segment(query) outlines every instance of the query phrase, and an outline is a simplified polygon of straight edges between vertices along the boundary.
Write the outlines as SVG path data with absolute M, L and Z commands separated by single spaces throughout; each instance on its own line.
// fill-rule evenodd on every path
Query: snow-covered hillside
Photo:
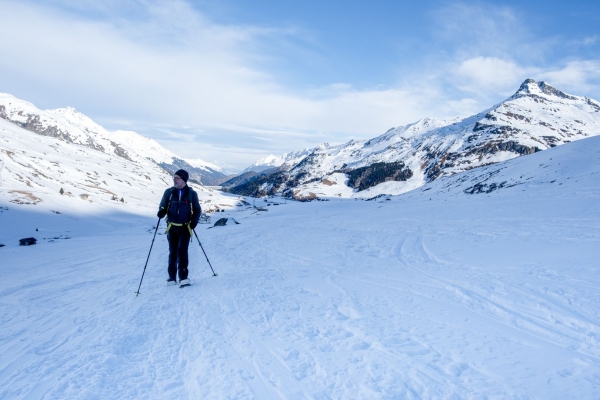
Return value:
M 63 213 L 76 210 L 83 213 L 95 213 L 115 211 L 153 215 L 164 190 L 172 185 L 171 177 L 153 161 L 144 157 L 134 156 L 134 152 L 126 152 L 132 157 L 123 157 L 93 148 L 34 133 L 19 127 L 12 123 L 0 118 L 0 160 L 3 166 L 0 172 L 0 202 L 7 204 L 23 204 L 43 212 L 53 211 Z M 237 199 L 198 185 L 190 184 L 198 191 L 203 207 L 206 211 L 236 206 Z M 96 145 L 102 145 L 102 141 L 96 141 Z
M 39 135 L 52 137 L 67 143 L 77 144 L 131 161 L 140 162 L 149 160 L 171 173 L 183 167 L 190 172 L 191 179 L 199 183 L 210 185 L 214 184 L 219 180 L 225 178 L 225 174 L 221 173 L 219 167 L 198 158 L 194 159 L 182 159 L 153 140 L 142 136 L 135 132 L 118 130 L 113 132 L 108 131 L 83 114 L 70 107 L 48 110 L 40 110 L 32 104 L 5 93 L 0 93 L 0 118 Z
M 34 208 L 1 200 L 0 261 L 0 320 L 0 399 L 102 398 L 193 399 L 452 399 L 475 398 L 522 399 L 600 399 L 600 137 L 592 137 L 513 160 L 439 179 L 407 194 L 362 202 L 345 199 L 306 203 L 264 203 L 267 213 L 250 210 L 222 213 L 236 217 L 240 225 L 197 230 L 218 277 L 213 277 L 199 245 L 191 243 L 190 288 L 166 287 L 167 242 L 161 234 L 156 239 L 139 297 L 135 296 L 157 220 L 110 210 L 100 217 L 33 212 Z M 36 246 L 18 247 L 17 238 L 36 235 L 40 241 Z
M 371 140 L 353 141 L 342 145 L 319 148 L 309 154 L 286 172 L 277 172 L 259 182 L 233 189 L 233 193 L 262 195 L 281 192 L 298 199 L 325 198 L 329 193 L 342 197 L 370 198 L 382 193 L 395 194 L 404 193 L 439 178 L 536 152 L 567 143 L 600 134 L 600 103 L 588 98 L 565 94 L 544 82 L 536 82 L 530 79 L 525 81 L 514 95 L 505 101 L 476 115 L 460 120 L 440 121 L 427 118 L 406 126 L 391 129 L 384 134 Z M 355 184 L 350 191 L 344 184 L 343 175 L 381 162 L 379 171 L 376 167 L 363 173 L 362 179 L 375 178 L 370 186 L 362 190 Z M 390 163 L 399 163 L 389 170 L 398 171 L 403 170 L 401 174 L 387 175 L 380 170 Z M 333 191 L 330 186 L 331 182 L 341 183 Z

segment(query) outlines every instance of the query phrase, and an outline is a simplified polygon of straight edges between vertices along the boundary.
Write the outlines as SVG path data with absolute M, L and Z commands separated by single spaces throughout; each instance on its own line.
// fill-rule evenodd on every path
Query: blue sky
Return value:
M 313 147 L 324 141 L 334 144 L 375 137 L 393 126 L 404 125 L 425 117 L 452 118 L 480 112 L 511 95 L 526 78 L 546 81 L 565 92 L 600 99 L 600 1 L 461 2 L 445 1 L 232 1 L 141 1 L 88 0 L 0 1 L 0 92 L 7 92 L 45 108 L 73 106 L 107 128 L 134 130 L 155 140 L 184 157 L 216 161 L 243 168 L 262 156 Z

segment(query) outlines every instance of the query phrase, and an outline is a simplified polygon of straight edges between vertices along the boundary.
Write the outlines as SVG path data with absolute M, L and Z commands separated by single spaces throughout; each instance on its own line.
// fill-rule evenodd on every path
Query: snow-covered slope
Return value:
M 426 185 L 419 189 L 405 195 L 408 198 L 439 196 L 455 196 L 474 197 L 514 191 L 523 192 L 530 196 L 529 192 L 549 194 L 584 195 L 600 195 L 598 188 L 600 184 L 600 135 L 570 144 L 548 150 L 542 153 L 537 153 L 533 156 L 523 157 L 507 162 L 490 165 L 459 174 L 443 178 Z
M 258 160 L 253 164 L 243 170 L 241 174 L 248 172 L 253 172 L 258 173 L 266 170 L 273 169 L 278 167 L 284 163 L 282 156 L 269 155 Z
M 129 398 L 170 399 L 600 399 L 600 137 L 592 137 L 499 164 L 436 180 L 404 195 L 367 201 L 333 199 L 324 202 L 264 204 L 269 212 L 250 210 L 223 213 L 241 224 L 197 231 L 218 277 L 214 277 L 198 244 L 190 244 L 192 286 L 183 290 L 165 285 L 168 245 L 160 230 L 151 254 L 139 297 L 135 297 L 154 231 L 155 219 L 109 212 L 99 217 L 70 218 L 68 214 L 34 213 L 35 208 L 11 203 L 1 204 L 0 288 L 0 398 L 13 399 Z M 17 238 L 36 235 L 40 241 L 36 246 L 18 247 Z
M 70 107 L 51 110 L 40 110 L 32 104 L 8 94 L 0 93 L 0 118 L 10 122 L 25 129 L 43 136 L 53 137 L 65 142 L 77 144 L 112 155 L 116 155 L 126 160 L 139 162 L 148 158 L 171 174 L 179 168 L 186 168 L 190 173 L 191 179 L 199 183 L 210 185 L 226 177 L 215 166 L 200 159 L 186 160 L 180 158 L 153 140 L 142 136 L 135 132 L 118 130 L 113 132 L 108 131 L 83 114 Z
M 208 170 L 208 167 L 209 168 L 215 171 L 223 172 L 223 168 L 217 165 L 203 160 L 199 158 L 195 158 L 193 159 L 184 159 L 186 162 L 193 166 L 197 168 L 202 168 Z
M 37 134 L 19 127 L 4 119 L 0 119 L 0 161 L 3 166 L 1 170 L 0 202 L 7 204 L 22 204 L 41 211 L 98 213 L 118 210 L 131 213 L 154 214 L 163 191 L 172 185 L 171 177 L 153 161 L 128 151 L 127 144 L 113 148 L 118 152 L 120 148 L 127 157 L 97 149 L 108 143 L 100 136 L 96 136 L 95 147 L 78 144 L 76 138 L 72 142 Z M 199 192 L 205 210 L 235 206 L 237 200 L 199 185 L 190 184 Z M 151 141 L 146 148 L 151 149 Z
M 369 198 L 382 193 L 399 194 L 412 190 L 436 179 L 543 150 L 569 142 L 600 134 L 600 103 L 590 98 L 568 95 L 543 82 L 526 80 L 515 94 L 505 101 L 479 114 L 460 120 L 442 121 L 427 119 L 405 126 L 391 129 L 381 136 L 365 141 L 352 141 L 342 145 L 316 149 L 297 164 L 289 172 L 275 174 L 254 187 L 262 195 L 270 193 L 282 192 L 299 199 L 322 197 L 331 191 L 327 182 L 342 182 L 339 173 L 347 173 L 378 163 L 398 163 L 395 170 L 411 171 L 398 177 L 382 175 L 375 167 L 370 176 L 379 175 L 374 183 L 385 182 L 359 191 L 340 187 L 333 195 Z M 239 193 L 250 194 L 240 187 Z M 324 181 L 320 185 L 314 181 Z

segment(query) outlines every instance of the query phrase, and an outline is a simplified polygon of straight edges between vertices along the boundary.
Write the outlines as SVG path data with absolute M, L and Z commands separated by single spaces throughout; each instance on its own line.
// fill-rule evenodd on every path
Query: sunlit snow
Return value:
M 164 399 L 380 399 L 530 398 L 543 399 L 600 398 L 600 137 L 592 137 L 528 156 L 444 178 L 397 197 L 383 196 L 369 202 L 329 197 L 329 201 L 298 203 L 276 198 L 254 202 L 266 211 L 232 205 L 219 215 L 234 217 L 241 224 L 210 228 L 207 223 L 195 229 L 218 276 L 214 278 L 197 242 L 191 244 L 190 288 L 166 287 L 167 241 L 159 228 L 139 297 L 135 296 L 157 221 L 154 216 L 164 182 L 148 181 L 129 170 L 123 172 L 130 182 L 151 185 L 134 203 L 109 205 L 108 200 L 92 202 L 57 195 L 59 181 L 35 190 L 48 194 L 36 205 L 11 202 L 15 197 L 0 187 L 0 244 L 0 300 L 0 399 L 133 398 Z M 79 170 L 64 168 L 66 182 L 72 174 L 87 174 L 82 153 Z M 35 246 L 18 246 L 18 239 L 33 236 L 39 240 Z M 115 187 L 118 193 L 130 185 L 102 175 Z M 330 188 L 342 187 L 341 176 L 334 176 Z M 49 160 L 38 169 L 54 171 Z

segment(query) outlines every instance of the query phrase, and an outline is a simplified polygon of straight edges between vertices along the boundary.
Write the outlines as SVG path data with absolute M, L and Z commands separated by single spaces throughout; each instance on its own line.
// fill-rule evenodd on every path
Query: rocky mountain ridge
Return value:
M 335 196 L 369 198 L 382 193 L 399 194 L 412 190 L 436 179 L 521 156 L 530 154 L 577 140 L 600 134 L 600 103 L 590 98 L 566 94 L 546 83 L 527 79 L 510 98 L 482 112 L 467 118 L 450 120 L 438 120 L 427 118 L 408 125 L 390 129 L 384 134 L 369 140 L 352 141 L 338 146 L 320 146 L 285 171 L 280 170 L 229 189 L 233 193 L 258 196 L 270 195 L 278 193 L 301 200 L 318 198 L 332 191 L 331 186 L 340 185 L 340 191 L 333 191 Z M 362 180 L 371 180 L 375 185 L 358 187 L 349 192 L 343 186 L 347 187 L 352 171 L 378 164 L 370 169 L 376 180 L 362 175 Z M 405 170 L 402 174 L 386 164 L 400 163 Z

